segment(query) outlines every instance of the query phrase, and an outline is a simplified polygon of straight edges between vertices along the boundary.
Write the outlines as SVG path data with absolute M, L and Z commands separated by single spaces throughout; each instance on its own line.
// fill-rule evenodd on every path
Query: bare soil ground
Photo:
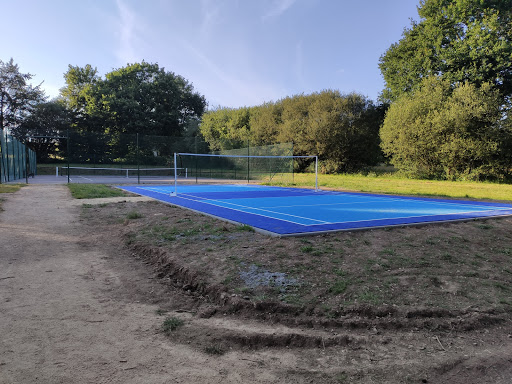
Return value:
M 72 200 L 66 186 L 31 185 L 5 197 L 0 218 L 0 383 L 409 383 L 512 383 L 512 222 L 510 218 L 474 222 L 376 230 L 289 239 L 270 238 L 248 230 L 164 204 L 131 197 L 85 201 Z

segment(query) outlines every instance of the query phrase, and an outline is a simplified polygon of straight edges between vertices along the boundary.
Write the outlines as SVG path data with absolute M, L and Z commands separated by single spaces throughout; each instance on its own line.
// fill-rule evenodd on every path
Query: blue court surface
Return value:
M 316 191 L 309 189 L 274 187 L 255 185 L 178 185 L 178 196 L 170 197 L 175 187 L 170 185 L 154 186 L 118 186 L 124 190 L 230 221 L 251 226 L 259 231 L 279 236 L 291 236 L 347 230 L 461 220 L 512 215 L 512 205 L 499 203 L 425 198 L 329 191 Z

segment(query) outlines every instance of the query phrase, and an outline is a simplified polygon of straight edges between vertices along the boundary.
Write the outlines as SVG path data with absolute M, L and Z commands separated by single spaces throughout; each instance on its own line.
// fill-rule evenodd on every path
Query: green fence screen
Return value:
M 3 183 L 25 178 L 29 175 L 34 175 L 36 171 L 36 156 L 35 152 L 6 132 L 1 130 L 0 131 L 0 183 Z

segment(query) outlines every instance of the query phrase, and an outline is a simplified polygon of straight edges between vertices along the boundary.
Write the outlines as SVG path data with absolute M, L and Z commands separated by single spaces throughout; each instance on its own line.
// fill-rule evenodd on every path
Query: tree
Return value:
M 107 74 L 104 80 L 100 81 L 95 91 L 96 104 L 91 103 L 90 108 L 100 108 L 94 111 L 89 110 L 90 114 L 99 113 L 106 118 L 105 133 L 127 133 L 134 134 L 138 132 L 143 134 L 169 136 L 180 136 L 184 131 L 191 120 L 200 118 L 206 107 L 205 97 L 194 91 L 193 86 L 184 78 L 171 72 L 167 72 L 156 64 L 143 62 L 128 65 Z
M 76 131 L 83 132 L 97 131 L 102 129 L 101 120 L 96 118 L 94 112 L 96 108 L 95 90 L 101 79 L 96 68 L 94 68 L 89 64 L 82 68 L 78 66 L 69 65 L 68 70 L 64 75 L 66 86 L 60 89 L 60 98 L 63 103 L 72 114 L 73 121 L 72 126 Z
M 73 111 L 85 114 L 88 110 L 87 106 L 90 99 L 92 89 L 100 80 L 97 69 L 92 67 L 89 63 L 83 68 L 77 66 L 68 65 L 68 70 L 64 75 L 66 86 L 60 89 L 60 96 L 68 108 Z
M 20 73 L 18 65 L 14 63 L 12 57 L 9 62 L 4 62 L 0 60 L 0 131 L 6 128 L 15 129 L 21 122 L 27 113 L 31 111 L 35 104 L 44 101 L 45 97 L 44 93 L 39 86 L 33 86 L 27 82 L 32 79 L 32 75 L 28 73 L 24 74 Z
M 379 143 L 379 130 L 384 114 L 384 108 L 376 106 L 363 96 L 355 93 L 343 95 L 338 91 L 327 90 L 319 93 L 292 96 L 273 103 L 266 103 L 260 106 L 236 109 L 222 108 L 206 113 L 203 117 L 200 128 L 205 140 L 209 142 L 212 149 L 227 149 L 245 146 L 248 140 L 252 145 L 264 145 L 293 142 L 294 155 L 318 155 L 323 172 L 345 172 L 357 170 L 377 163 L 382 158 Z M 309 165 L 307 160 L 299 163 L 299 170 L 304 170 Z
M 62 148 L 63 140 L 59 138 L 66 136 L 66 132 L 69 128 L 72 122 L 71 113 L 61 101 L 50 101 L 35 105 L 30 114 L 22 122 L 15 132 L 15 136 L 24 142 L 28 142 L 28 146 L 36 152 L 38 162 L 45 162 L 52 158 L 54 159 L 63 153 L 66 148 Z
M 251 109 L 250 123 L 251 141 L 255 145 L 264 145 L 268 143 L 277 143 L 281 125 L 282 125 L 282 118 L 283 108 L 282 103 L 274 103 L 268 102 Z
M 382 147 L 385 154 L 391 157 L 391 162 L 400 169 L 415 177 L 457 180 L 462 179 L 480 180 L 485 179 L 503 180 L 509 177 L 512 169 L 512 156 L 509 150 L 512 143 L 512 128 L 502 112 L 502 98 L 495 86 L 489 83 L 484 83 L 479 87 L 468 82 L 458 84 L 454 87 L 449 80 L 432 77 L 425 79 L 415 91 L 401 96 L 388 110 L 381 132 Z
M 398 43 L 392 45 L 380 59 L 379 66 L 387 86 L 382 94 L 382 99 L 393 101 L 398 99 L 401 95 L 417 88 L 425 77 L 440 76 L 454 84 L 467 82 L 480 86 L 485 83 L 493 84 L 507 103 L 512 95 L 512 67 L 510 63 L 512 55 L 512 0 L 421 0 L 418 9 L 420 21 L 412 23 L 411 28 L 404 30 L 403 37 Z
M 171 139 L 151 139 L 149 135 L 172 136 L 176 137 L 189 134 L 188 129 L 198 122 L 206 107 L 206 102 L 203 96 L 193 90 L 193 86 L 181 76 L 166 71 L 157 65 L 143 62 L 129 65 L 106 74 L 104 78 L 98 76 L 97 70 L 89 65 L 83 68 L 70 66 L 65 76 L 67 86 L 61 89 L 61 97 L 67 106 L 73 113 L 73 130 L 71 134 L 72 151 L 75 161 L 97 162 L 130 161 L 143 157 L 148 164 L 170 158 Z M 146 136 L 142 142 L 146 146 L 137 150 L 136 141 L 136 133 Z
M 225 108 L 219 108 L 215 110 L 209 111 L 203 115 L 201 122 L 200 129 L 202 135 L 209 144 L 212 150 L 227 150 L 237 148 L 246 147 L 248 142 L 251 141 L 250 130 L 251 109 L 246 107 L 237 109 Z
M 279 142 L 294 141 L 294 153 L 298 155 L 307 155 L 314 154 L 318 155 L 321 162 L 322 171 L 327 173 L 340 172 L 352 172 L 377 163 L 381 158 L 381 153 L 379 147 L 379 129 L 383 116 L 370 100 L 359 94 L 353 93 L 343 95 L 339 91 L 328 90 L 307 96 L 301 95 L 283 100 L 282 123 L 278 137 Z

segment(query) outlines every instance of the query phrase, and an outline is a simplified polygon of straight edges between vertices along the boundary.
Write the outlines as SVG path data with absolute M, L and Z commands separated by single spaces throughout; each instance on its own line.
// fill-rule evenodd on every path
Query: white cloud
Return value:
M 273 0 L 271 6 L 267 11 L 262 18 L 263 22 L 271 18 L 274 18 L 279 16 L 284 13 L 291 7 L 292 7 L 296 0 Z
M 138 20 L 135 12 L 131 9 L 121 0 L 116 0 L 119 15 L 118 24 L 118 29 L 117 33 L 119 38 L 119 46 L 116 51 L 116 55 L 121 64 L 132 63 L 138 61 L 140 58 L 137 52 L 137 46 L 142 42 L 139 36 L 139 33 L 142 29 L 141 24 L 141 20 Z
M 215 25 L 219 23 L 219 18 L 221 14 L 219 2 L 214 0 L 201 0 L 201 14 L 202 18 L 201 23 L 200 30 L 203 36 L 208 36 Z

